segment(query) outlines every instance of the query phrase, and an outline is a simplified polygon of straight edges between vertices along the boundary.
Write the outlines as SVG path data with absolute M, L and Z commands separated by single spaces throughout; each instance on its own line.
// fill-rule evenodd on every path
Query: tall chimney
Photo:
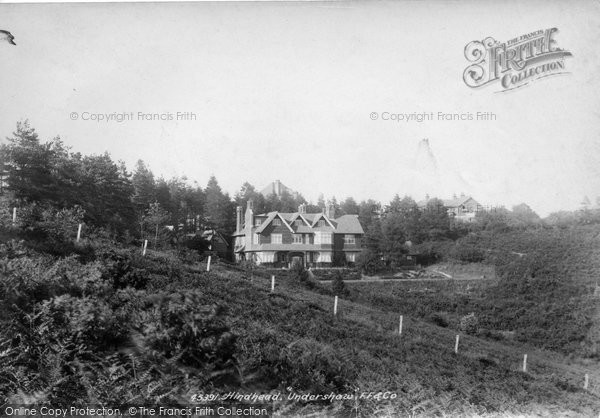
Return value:
M 254 223 L 253 204 L 254 203 L 252 199 L 248 199 L 244 219 L 245 225 L 248 229 L 250 226 L 251 228 Z
M 242 220 L 242 208 L 241 206 L 237 206 L 236 209 L 236 232 L 240 231 L 241 230 Z
M 302 214 L 305 214 L 306 212 L 306 204 L 302 203 L 304 204 L 300 204 L 298 208 L 298 212 Z
M 326 210 L 325 212 L 326 216 L 330 219 L 334 219 L 335 217 L 335 207 L 333 204 L 329 204 L 326 206 Z

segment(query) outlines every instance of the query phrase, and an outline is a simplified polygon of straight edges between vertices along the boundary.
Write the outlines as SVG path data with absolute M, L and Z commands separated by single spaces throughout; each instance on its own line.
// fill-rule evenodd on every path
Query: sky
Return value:
M 0 139 L 11 135 L 18 121 L 27 119 L 45 141 L 58 135 L 72 150 L 86 154 L 109 153 L 132 169 L 138 159 L 144 160 L 158 177 L 186 176 L 204 187 L 212 174 L 232 196 L 246 180 L 260 189 L 276 178 L 314 202 L 322 192 L 326 197 L 389 200 L 397 193 L 420 200 L 427 194 L 449 199 L 454 193 L 471 195 L 482 204 L 509 206 L 526 202 L 543 217 L 553 211 L 578 209 L 585 195 L 594 202 L 600 194 L 600 126 L 599 69 L 600 3 L 592 1 L 462 1 L 215 3 L 126 3 L 0 4 L 0 28 L 12 32 L 17 46 L 0 41 Z M 501 42 L 538 30 L 556 27 L 555 44 L 573 54 L 565 60 L 565 74 L 540 79 L 521 88 L 501 93 L 499 83 L 472 89 L 463 82 L 463 71 L 469 64 L 463 53 L 468 42 L 491 37 Z M 462 120 L 394 121 L 390 115 L 426 112 L 460 114 L 495 113 L 495 120 Z M 98 115 L 128 114 L 131 120 L 90 120 Z M 173 120 L 146 120 L 145 114 L 170 114 Z M 177 113 L 188 114 L 190 120 L 177 120 Z

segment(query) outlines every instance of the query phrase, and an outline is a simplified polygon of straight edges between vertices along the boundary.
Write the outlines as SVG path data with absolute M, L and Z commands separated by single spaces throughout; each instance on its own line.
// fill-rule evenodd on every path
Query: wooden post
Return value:
M 460 335 L 457 334 L 456 337 L 455 346 L 454 350 L 455 354 L 458 354 L 458 350 L 459 344 Z
M 400 315 L 399 324 L 399 335 L 402 335 L 403 323 L 403 317 L 404 316 Z
M 148 242 L 147 238 L 144 242 L 142 255 L 144 256 L 146 255 L 146 251 Z
M 211 258 L 213 256 L 209 255 L 207 263 L 207 272 L 210 272 Z M 211 251 L 212 247 L 212 245 L 209 245 L 209 251 Z
M 79 242 L 81 237 L 82 224 L 80 222 L 78 226 L 77 238 L 77 242 Z
M 334 301 L 334 315 L 337 315 L 338 303 L 338 296 L 335 296 Z
M 13 209 L 13 214 L 12 221 L 13 225 L 16 223 L 17 209 L 15 206 Z
M 275 277 L 273 274 L 271 277 L 271 292 L 274 292 L 275 286 Z
M 589 376 L 586 372 L 584 379 L 584 390 L 588 390 L 589 384 Z
M 527 370 L 527 354 L 524 354 L 522 370 L 524 372 L 528 371 Z

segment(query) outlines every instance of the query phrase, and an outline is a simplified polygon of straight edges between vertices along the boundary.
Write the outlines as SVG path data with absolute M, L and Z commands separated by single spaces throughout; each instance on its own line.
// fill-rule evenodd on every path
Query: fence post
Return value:
M 528 371 L 527 370 L 527 354 L 524 354 L 522 370 L 524 372 Z
M 207 263 L 207 272 L 210 272 L 211 258 L 213 256 L 209 255 Z M 209 251 L 212 251 L 212 245 L 209 245 Z
M 458 350 L 459 344 L 460 335 L 457 334 L 456 337 L 455 346 L 454 350 L 455 354 L 458 354 Z
M 79 242 L 81 237 L 82 224 L 80 222 L 78 226 L 77 238 L 77 242 Z
M 402 335 L 403 323 L 403 315 L 400 315 L 399 324 L 399 335 Z
M 271 277 L 271 292 L 274 292 L 275 286 L 275 277 L 273 274 Z
M 13 227 L 16 222 L 17 210 L 17 209 L 15 206 L 13 209 L 13 215 L 12 219 Z
M 145 256 L 146 254 L 146 252 L 148 240 L 145 240 L 144 242 L 142 255 Z
M 586 372 L 584 380 L 584 390 L 588 390 L 589 384 L 589 376 Z
M 334 301 L 334 316 L 337 315 L 338 303 L 338 296 L 335 296 Z

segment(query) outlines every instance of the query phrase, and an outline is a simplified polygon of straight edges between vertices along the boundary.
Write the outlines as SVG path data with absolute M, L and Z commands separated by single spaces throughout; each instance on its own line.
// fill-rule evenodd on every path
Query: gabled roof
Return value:
M 462 196 L 460 197 L 455 199 L 451 199 L 443 200 L 443 203 L 445 207 L 457 207 L 464 204 L 465 203 L 469 200 L 473 199 L 472 198 L 471 196 Z
M 461 197 L 450 199 L 443 199 L 442 202 L 444 206 L 445 207 L 450 208 L 454 208 L 459 206 L 467 202 L 467 201 L 472 199 L 478 204 L 471 196 L 461 196 Z M 426 199 L 418 202 L 417 203 L 418 207 L 423 207 L 427 206 L 427 203 L 432 199 Z
M 335 231 L 336 233 L 357 234 L 364 234 L 364 231 L 358 219 L 358 215 L 344 215 L 335 219 L 337 226 Z
M 331 227 L 335 229 L 335 226 L 324 213 L 318 213 L 320 214 L 315 214 L 312 225 L 310 226 L 314 227 L 320 219 L 324 219 Z
M 262 224 L 254 231 L 257 233 L 262 233 L 267 226 L 277 217 L 277 218 L 281 219 L 282 223 L 293 233 L 294 233 L 293 229 L 291 227 L 283 216 L 278 212 L 270 212 L 266 220 L 262 222 Z

